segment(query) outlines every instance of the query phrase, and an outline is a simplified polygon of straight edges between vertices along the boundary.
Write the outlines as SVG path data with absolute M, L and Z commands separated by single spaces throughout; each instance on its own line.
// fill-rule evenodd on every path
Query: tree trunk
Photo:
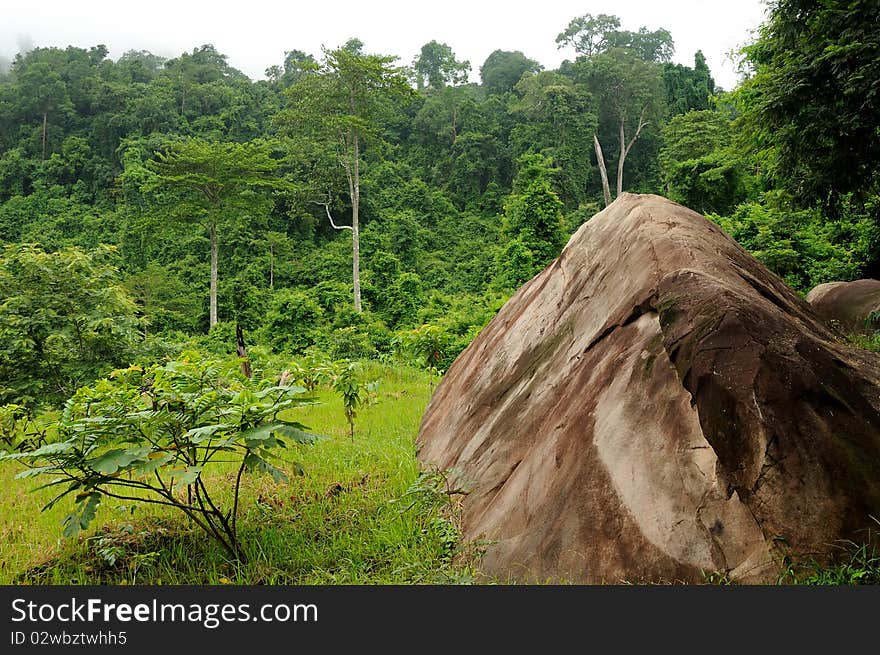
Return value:
M 270 268 L 269 275 L 270 279 L 269 282 L 269 286 L 270 290 L 274 290 L 274 251 L 273 246 L 271 243 L 269 248 L 270 256 Z
M 240 365 L 243 376 L 244 375 L 248 378 L 252 378 L 252 371 L 246 350 L 242 329 L 240 324 L 236 323 L 237 356 L 242 360 Z
M 457 107 L 454 101 L 452 104 L 452 144 L 455 144 L 457 140 Z
M 597 135 L 594 132 L 594 145 L 598 164 L 602 182 L 605 205 L 607 206 L 611 204 L 611 196 L 607 172 L 603 154 Z
M 47 112 L 43 112 L 42 137 L 42 160 L 45 160 L 46 156 L 47 134 Z
M 620 145 L 620 155 L 618 163 L 617 184 L 617 197 L 623 192 L 623 184 L 624 164 L 629 152 L 639 137 L 642 129 L 649 124 L 644 121 L 644 116 L 645 110 L 643 109 L 639 119 L 635 133 L 629 143 L 626 143 L 625 138 L 624 117 L 620 118 L 620 131 L 619 135 Z
M 218 321 L 217 292 L 218 288 L 218 243 L 216 219 L 216 213 L 211 217 L 210 230 L 211 264 L 210 277 L 210 309 L 209 324 L 211 328 L 216 325 Z
M 352 222 L 353 278 L 354 310 L 359 313 L 362 311 L 359 263 L 360 256 L 359 249 L 359 139 L 357 134 L 354 135 L 353 149 L 354 159 L 353 157 L 352 198 Z
M 617 180 L 616 197 L 622 193 L 623 187 L 623 183 L 624 163 L 627 155 L 627 151 L 625 137 L 624 119 L 621 116 L 620 123 L 619 139 L 620 143 L 620 153 L 618 163 Z

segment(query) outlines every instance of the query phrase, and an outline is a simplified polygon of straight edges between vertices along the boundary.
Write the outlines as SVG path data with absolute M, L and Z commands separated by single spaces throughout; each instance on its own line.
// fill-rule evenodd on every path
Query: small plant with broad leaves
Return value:
M 289 373 L 289 379 L 300 383 L 305 387 L 309 394 L 314 395 L 319 387 L 330 383 L 333 379 L 335 370 L 333 364 L 327 357 L 314 353 L 310 353 L 299 360 L 291 362 L 287 369 Z
M 346 419 L 348 423 L 352 441 L 355 435 L 355 419 L 359 408 L 370 405 L 375 401 L 378 388 L 378 380 L 365 383 L 361 380 L 361 368 L 358 363 L 345 360 L 335 362 L 336 371 L 333 377 L 333 388 L 342 398 Z
M 246 471 L 270 475 L 277 481 L 287 481 L 286 473 L 271 462 L 282 459 L 275 453 L 291 444 L 312 444 L 317 438 L 302 424 L 282 417 L 285 410 L 314 401 L 303 398 L 304 387 L 276 386 L 266 380 L 249 380 L 240 373 L 237 362 L 206 361 L 183 353 L 181 360 L 142 369 L 136 366 L 112 372 L 111 377 L 79 390 L 65 405 L 60 417 L 50 427 L 55 437 L 49 442 L 7 448 L 0 460 L 15 460 L 29 467 L 16 477 L 53 476 L 43 487 L 60 490 L 44 510 L 67 498 L 73 498 L 74 508 L 63 521 L 65 537 L 73 537 L 90 525 L 101 502 L 108 499 L 170 506 L 182 512 L 209 536 L 217 540 L 235 560 L 243 557 L 237 531 L 237 517 L 242 477 Z M 226 508 L 218 498 L 220 491 L 205 481 L 205 474 L 223 461 L 238 465 L 231 497 Z M 290 462 L 299 475 L 303 471 L 298 464 Z

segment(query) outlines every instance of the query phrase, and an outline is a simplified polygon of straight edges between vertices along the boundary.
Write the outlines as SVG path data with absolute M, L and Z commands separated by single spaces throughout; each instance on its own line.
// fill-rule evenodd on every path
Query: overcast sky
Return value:
M 491 2 L 472 0 L 444 0 L 429 2 L 390 0 L 375 1 L 217 0 L 0 0 L 0 55 L 10 59 L 17 52 L 35 46 L 107 46 L 113 59 L 130 49 L 144 49 L 168 58 L 209 42 L 228 57 L 229 63 L 255 79 L 263 78 L 266 67 L 282 63 L 285 51 L 299 49 L 320 56 L 321 46 L 335 47 L 354 35 L 364 41 L 366 51 L 399 56 L 401 64 L 409 64 L 422 45 L 433 39 L 450 44 L 459 59 L 468 59 L 472 65 L 472 81 L 479 81 L 479 66 L 494 49 L 520 50 L 547 68 L 555 68 L 564 58 L 573 58 L 572 51 L 556 49 L 555 38 L 575 15 L 606 13 L 620 16 L 623 29 L 636 30 L 641 26 L 669 29 L 676 43 L 675 61 L 693 66 L 694 51 L 702 49 L 718 85 L 730 90 L 738 80 L 727 54 L 748 40 L 750 32 L 764 20 L 764 0 L 555 0 Z

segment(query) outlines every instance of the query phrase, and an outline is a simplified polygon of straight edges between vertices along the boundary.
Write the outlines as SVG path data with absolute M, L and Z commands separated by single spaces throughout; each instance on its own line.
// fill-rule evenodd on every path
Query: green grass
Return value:
M 880 585 L 880 555 L 875 532 L 873 544 L 850 542 L 841 543 L 832 562 L 820 563 L 814 560 L 793 563 L 789 563 L 780 577 L 780 584 L 817 585 Z
M 875 352 L 880 352 L 880 332 L 874 332 L 871 336 L 859 334 L 850 335 L 848 339 L 852 344 L 864 349 Z
M 419 422 L 432 390 L 430 378 L 418 370 L 370 363 L 364 379 L 380 379 L 377 403 L 358 412 L 355 441 L 350 440 L 341 401 L 329 391 L 319 392 L 317 405 L 293 410 L 313 431 L 327 436 L 315 445 L 296 447 L 288 456 L 302 465 L 306 475 L 297 477 L 289 465 L 290 483 L 275 483 L 268 477 L 248 477 L 243 487 L 238 530 L 247 556 L 244 564 L 230 562 L 220 547 L 169 508 L 142 505 L 134 510 L 105 502 L 99 510 L 94 529 L 73 540 L 61 539 L 61 522 L 71 505 L 64 501 L 45 513 L 39 510 L 51 496 L 44 492 L 30 492 L 36 481 L 13 479 L 20 468 L 9 462 L 0 464 L 0 482 L 6 500 L 0 504 L 0 584 L 395 584 L 471 582 L 477 553 L 458 553 L 457 504 L 428 480 L 420 478 L 414 444 Z M 206 478 L 224 502 L 230 499 L 234 473 L 232 465 L 224 465 Z

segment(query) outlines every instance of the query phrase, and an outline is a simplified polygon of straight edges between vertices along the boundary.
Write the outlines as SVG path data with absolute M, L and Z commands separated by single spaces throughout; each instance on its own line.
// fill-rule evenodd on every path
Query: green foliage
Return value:
M 598 105 L 599 129 L 615 134 L 622 120 L 629 134 L 634 134 L 636 125 L 640 117 L 655 124 L 662 123 L 665 108 L 661 67 L 649 61 L 644 61 L 627 49 L 615 48 L 589 58 L 577 60 L 575 73 L 593 95 Z
M 133 299 L 137 303 L 145 325 L 145 330 L 162 332 L 175 330 L 190 333 L 196 332 L 200 328 L 199 318 L 201 311 L 201 301 L 191 288 L 187 286 L 179 276 L 156 262 L 150 262 L 144 270 L 135 273 L 127 278 L 124 285 Z
M 665 63 L 663 70 L 663 78 L 667 93 L 667 104 L 672 115 L 681 114 L 695 110 L 706 110 L 710 108 L 711 99 L 716 92 L 715 83 L 711 75 L 702 51 L 695 52 L 695 61 L 693 69 L 679 64 Z
M 266 318 L 265 334 L 268 342 L 277 349 L 296 354 L 303 352 L 317 340 L 320 327 L 325 311 L 312 294 L 304 291 L 285 289 L 275 293 L 272 299 L 272 306 Z
M 439 371 L 446 357 L 451 340 L 450 335 L 441 328 L 435 325 L 424 325 L 397 334 L 394 341 L 399 353 L 413 357 L 415 361 L 427 369 Z
M 846 194 L 876 193 L 880 161 L 880 141 L 877 136 L 880 125 L 880 32 L 876 29 L 880 8 L 874 0 L 857 0 L 845 3 L 779 0 L 771 4 L 768 20 L 758 31 L 757 39 L 742 51 L 747 72 L 751 73 L 736 93 L 747 138 L 763 153 L 770 163 L 773 181 L 805 205 L 821 203 L 833 209 Z
M 480 69 L 482 83 L 487 92 L 491 94 L 501 94 L 511 91 L 526 72 L 538 72 L 541 67 L 537 62 L 527 57 L 520 51 L 511 51 L 495 50 L 487 58 Z
M 390 324 L 394 327 L 413 323 L 416 319 L 417 314 L 424 301 L 424 288 L 421 278 L 417 274 L 408 272 L 398 275 L 392 285 L 384 295 L 386 306 L 385 314 L 389 319 Z
M 418 88 L 421 89 L 427 86 L 433 89 L 440 89 L 449 84 L 459 84 L 466 82 L 471 63 L 467 61 L 458 62 L 451 48 L 446 44 L 433 40 L 421 47 L 420 54 L 413 60 L 413 71 Z
M 400 513 L 412 512 L 423 513 L 440 510 L 437 515 L 423 528 L 423 532 L 430 533 L 442 545 L 442 561 L 447 564 L 451 564 L 453 558 L 457 553 L 462 534 L 454 518 L 455 496 L 465 494 L 463 490 L 452 487 L 448 472 L 437 470 L 427 470 L 420 473 L 418 477 L 409 487 L 401 498 L 395 500 L 401 506 Z
M 560 47 L 572 46 L 579 55 L 590 57 L 604 53 L 614 48 L 629 50 L 645 62 L 669 62 L 674 51 L 674 45 L 670 33 L 662 28 L 655 31 L 642 27 L 636 32 L 620 30 L 620 19 L 616 16 L 601 14 L 596 15 L 586 14 L 571 20 L 566 29 L 555 38 Z
M 534 254 L 523 240 L 517 238 L 512 240 L 502 249 L 498 251 L 495 262 L 498 273 L 497 282 L 501 289 L 517 289 L 532 278 L 540 269 L 536 264 Z
M 525 267 L 530 254 L 532 261 L 532 270 L 528 279 L 558 255 L 564 243 L 562 204 L 552 185 L 551 176 L 555 172 L 549 159 L 540 155 L 527 154 L 517 159 L 518 171 L 513 186 L 513 192 L 505 203 L 503 231 L 512 241 L 518 241 L 520 245 L 512 251 L 508 248 L 505 254 L 514 258 L 506 268 L 515 279 Z
M 300 383 L 310 394 L 314 396 L 319 386 L 331 384 L 336 370 L 333 363 L 328 357 L 313 350 L 299 360 L 291 362 L 287 369 L 290 380 Z
M 783 570 L 779 578 L 779 584 L 814 585 L 880 585 L 880 555 L 876 543 L 877 531 L 875 527 L 869 527 L 866 542 L 860 543 L 848 540 L 835 544 L 836 550 L 828 561 L 820 562 L 812 558 L 794 558 L 786 553 L 783 558 Z
M 157 153 L 156 158 L 147 162 L 147 167 L 153 174 L 141 188 L 146 192 L 160 192 L 170 190 L 179 192 L 184 195 L 173 195 L 172 200 L 188 214 L 200 222 L 209 237 L 211 262 L 209 278 L 210 292 L 210 327 L 218 323 L 218 285 L 219 243 L 223 229 L 222 219 L 230 220 L 235 212 L 252 216 L 266 211 L 266 205 L 261 206 L 259 193 L 279 187 L 281 183 L 273 176 L 278 163 L 272 158 L 269 145 L 261 142 L 237 143 L 217 143 L 196 139 L 188 139 L 170 142 L 164 152 Z M 240 214 L 233 217 L 241 220 Z
M 763 203 L 747 203 L 740 205 L 730 217 L 708 216 L 770 269 L 782 277 L 793 288 L 805 292 L 817 285 L 825 282 L 856 279 L 868 261 L 875 257 L 880 232 L 876 223 L 868 216 L 848 213 L 837 220 L 828 220 L 817 210 L 792 211 L 772 197 Z
M 46 486 L 61 489 L 44 509 L 72 496 L 75 509 L 64 518 L 64 535 L 69 538 L 88 528 L 101 502 L 108 499 L 168 506 L 180 511 L 236 558 L 242 556 L 236 526 L 240 480 L 245 471 L 269 474 L 277 481 L 287 480 L 286 472 L 269 461 L 279 459 L 275 452 L 292 444 L 307 444 L 316 440 L 302 424 L 279 416 L 285 410 L 303 403 L 301 387 L 275 386 L 266 381 L 252 381 L 240 375 L 236 361 L 226 366 L 218 361 L 185 358 L 143 370 L 139 367 L 115 370 L 109 377 L 79 391 L 67 402 L 59 419 L 50 426 L 58 435 L 52 442 L 4 454 L 0 459 L 19 461 L 28 467 L 19 477 L 47 475 L 53 478 Z M 223 460 L 235 462 L 238 468 L 230 509 L 219 508 L 216 491 L 208 489 L 202 475 Z
M 545 71 L 535 74 L 525 73 L 515 88 L 518 98 L 509 104 L 511 115 L 517 117 L 517 124 L 511 129 L 510 142 L 513 150 L 518 156 L 528 152 L 539 153 L 550 157 L 557 170 L 554 175 L 554 182 L 561 197 L 567 206 L 575 206 L 585 200 L 592 171 L 591 155 L 593 151 L 592 136 L 597 126 L 596 110 L 592 97 L 584 88 L 565 76 L 553 71 Z
M 122 365 L 132 354 L 140 337 L 135 303 L 119 282 L 118 272 L 114 265 L 115 253 L 112 248 L 103 247 L 91 252 L 70 248 L 50 253 L 33 244 L 7 245 L 0 256 L 0 400 L 4 403 L 12 402 L 33 407 L 42 404 L 56 404 L 72 393 L 78 385 L 88 383 L 116 366 Z
M 335 370 L 332 381 L 333 390 L 340 395 L 342 400 L 346 419 L 349 426 L 351 439 L 354 440 L 355 434 L 355 420 L 359 409 L 375 401 L 375 393 L 378 387 L 378 381 L 364 383 L 361 378 L 362 369 L 359 363 L 347 360 L 335 361 Z
M 363 325 L 352 325 L 334 329 L 329 335 L 327 344 L 330 355 L 335 359 L 345 358 L 364 359 L 375 357 L 378 353 L 370 338 L 369 334 Z
M 755 184 L 748 173 L 747 164 L 731 147 L 733 129 L 730 121 L 722 114 L 707 110 L 703 111 L 692 111 L 672 117 L 661 133 L 661 146 L 658 157 L 662 179 L 669 197 L 701 213 L 730 213 L 741 202 L 745 200 L 750 189 Z
M 319 389 L 318 403 L 291 410 L 300 421 L 331 437 L 296 454 L 308 475 L 292 477 L 289 484 L 274 483 L 270 476 L 243 476 L 238 523 L 245 564 L 231 562 L 218 542 L 207 538 L 176 509 L 156 506 L 130 514 L 130 507 L 113 507 L 116 501 L 100 505 L 93 537 L 59 540 L 59 523 L 69 511 L 63 502 L 41 514 L 40 509 L 51 497 L 51 488 L 29 493 L 30 479 L 13 479 L 19 469 L 14 462 L 0 462 L 0 484 L 6 491 L 0 504 L 0 561 L 0 581 L 4 584 L 210 584 L 261 585 L 364 584 L 457 584 L 474 582 L 481 548 L 449 543 L 448 536 L 460 523 L 460 496 L 425 491 L 410 509 L 414 496 L 407 495 L 422 472 L 412 445 L 429 394 L 430 375 L 401 365 L 387 366 L 372 361 L 363 368 L 366 379 L 381 379 L 380 404 L 358 415 L 358 433 L 370 436 L 350 441 L 340 398 L 330 390 Z M 202 475 L 208 488 L 227 489 L 235 471 L 231 464 L 222 464 Z M 100 551 L 115 548 L 116 560 L 112 567 Z

